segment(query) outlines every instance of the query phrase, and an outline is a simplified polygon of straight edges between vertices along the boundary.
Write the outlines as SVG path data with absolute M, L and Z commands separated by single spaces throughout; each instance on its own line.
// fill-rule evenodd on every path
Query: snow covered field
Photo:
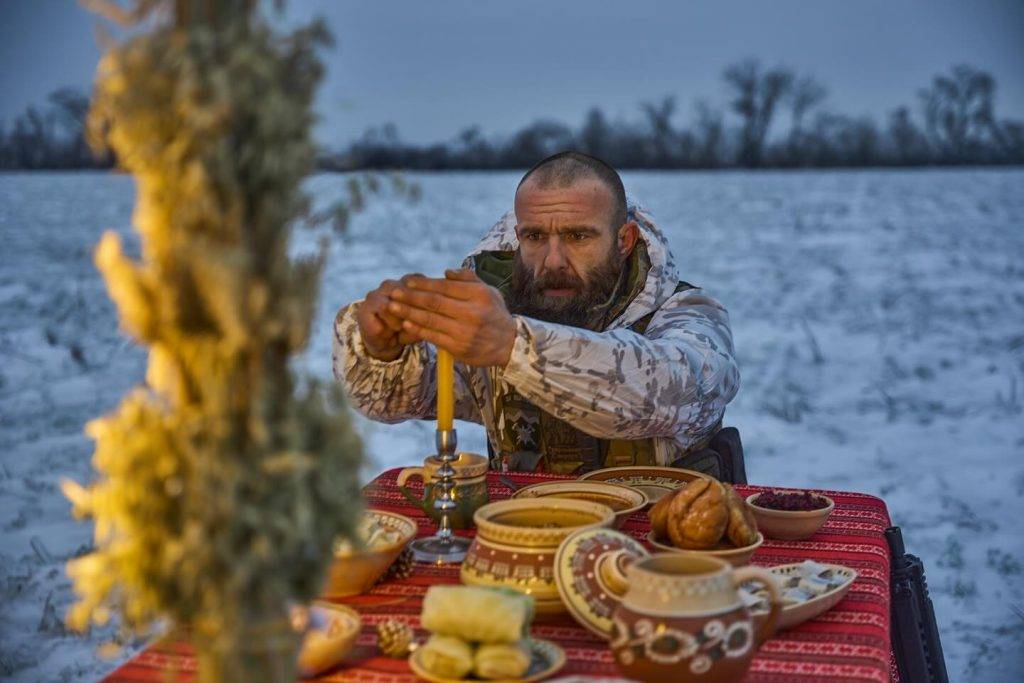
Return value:
M 953 680 L 1017 680 L 1024 667 L 1024 364 L 1024 170 L 925 170 L 763 173 L 626 173 L 626 188 L 646 205 L 669 236 L 685 279 L 704 286 L 724 302 L 731 314 L 742 375 L 741 389 L 726 418 L 742 431 L 751 483 L 850 489 L 883 496 L 911 551 L 924 559 Z M 107 226 L 127 234 L 134 193 L 130 178 L 104 174 L 0 174 L 0 678 L 30 681 L 92 680 L 115 665 L 94 655 L 101 633 L 86 639 L 65 633 L 60 620 L 72 597 L 62 564 L 89 545 L 90 528 L 72 520 L 58 486 L 59 478 L 89 479 L 91 444 L 82 434 L 83 422 L 115 405 L 123 391 L 142 378 L 144 356 L 117 331 L 113 308 L 91 261 L 91 248 Z M 454 265 L 510 203 L 518 174 L 418 175 L 424 198 L 415 205 L 380 197 L 352 221 L 347 240 L 334 239 L 313 344 L 303 363 L 317 376 L 330 374 L 330 322 L 337 307 L 362 295 L 385 277 Z M 430 424 L 381 425 L 360 421 L 372 464 L 365 476 L 387 467 L 416 462 L 430 451 Z M 342 195 L 343 175 L 311 178 L 310 188 L 321 204 Z M 460 442 L 471 450 L 485 449 L 481 428 L 460 424 Z

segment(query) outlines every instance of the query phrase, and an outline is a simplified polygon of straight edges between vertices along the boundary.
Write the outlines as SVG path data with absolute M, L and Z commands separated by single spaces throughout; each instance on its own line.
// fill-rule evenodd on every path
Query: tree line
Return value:
M 619 168 L 684 169 L 833 167 L 1024 164 L 1024 122 L 999 118 L 995 111 L 996 80 L 984 70 L 958 64 L 918 91 L 915 106 L 904 105 L 891 110 L 881 123 L 871 116 L 847 116 L 827 108 L 828 90 L 819 80 L 783 67 L 766 67 L 753 58 L 728 66 L 721 75 L 728 101 L 724 110 L 702 100 L 695 103 L 685 126 L 676 122 L 685 115 L 674 96 L 641 104 L 636 119 L 612 121 L 598 106 L 590 109 L 578 129 L 554 120 L 539 120 L 508 136 L 486 136 L 478 125 L 465 129 L 448 142 L 426 145 L 403 142 L 394 123 L 371 128 L 344 150 L 321 150 L 317 165 L 326 170 L 395 169 L 515 169 L 528 167 L 543 157 L 566 148 L 592 153 Z M 51 94 L 44 108 L 30 106 L 9 125 L 0 124 L 0 168 L 23 169 L 109 167 L 112 157 L 91 154 L 84 136 L 88 96 L 65 87 Z

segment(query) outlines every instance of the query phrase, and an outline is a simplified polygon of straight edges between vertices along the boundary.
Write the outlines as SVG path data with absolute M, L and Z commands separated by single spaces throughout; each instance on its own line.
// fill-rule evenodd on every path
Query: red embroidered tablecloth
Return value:
M 891 524 L 885 503 L 876 497 L 857 493 L 825 491 L 837 504 L 824 527 L 811 540 L 791 542 L 767 540 L 754 556 L 753 564 L 768 566 L 810 560 L 842 564 L 856 569 L 859 576 L 841 604 L 816 619 L 775 635 L 761 646 L 745 680 L 755 682 L 850 680 L 887 682 L 896 678 L 890 643 L 890 554 L 883 532 Z M 364 625 L 355 650 L 342 665 L 314 680 L 323 681 L 358 681 L 368 683 L 404 683 L 416 680 L 405 661 L 383 657 L 375 647 L 377 623 L 389 618 L 404 620 L 417 628 L 422 596 L 431 584 L 459 582 L 457 566 L 418 565 L 407 580 L 383 582 L 366 594 L 339 601 L 360 611 Z M 606 644 L 568 617 L 532 625 L 532 635 L 558 642 L 566 651 L 568 662 L 556 677 L 578 675 L 615 678 L 620 676 Z M 188 645 L 163 641 L 155 643 L 104 679 L 111 682 L 161 681 L 168 670 L 183 672 L 185 681 L 196 667 Z M 399 512 L 418 520 L 420 535 L 431 535 L 436 528 L 420 511 L 411 506 L 396 488 L 397 469 L 384 472 L 364 489 L 369 507 Z M 649 528 L 645 513 L 637 513 L 622 530 L 642 540 Z M 494 472 L 488 476 L 490 500 L 506 498 L 511 493 Z M 522 484 L 558 478 L 550 475 L 509 473 L 510 480 Z M 739 485 L 736 490 L 744 496 L 761 489 Z

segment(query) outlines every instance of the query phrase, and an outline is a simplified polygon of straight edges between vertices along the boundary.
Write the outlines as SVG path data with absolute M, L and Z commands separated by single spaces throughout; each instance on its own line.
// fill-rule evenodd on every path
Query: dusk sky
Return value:
M 593 0 L 417 1 L 292 0 L 284 24 L 302 21 L 319 14 L 326 18 L 339 44 L 323 56 L 329 71 L 318 100 L 320 142 L 334 147 L 348 142 L 372 126 L 394 121 L 402 138 L 416 143 L 449 140 L 465 127 L 478 124 L 486 134 L 508 133 L 541 117 L 578 125 L 591 105 L 599 105 L 612 117 L 636 118 L 640 102 L 674 94 L 680 102 L 675 124 L 689 125 L 698 97 L 724 109 L 728 103 L 720 75 L 727 65 L 750 55 L 769 65 L 783 64 L 820 79 L 831 90 L 826 107 L 850 115 L 870 114 L 882 122 L 887 111 L 904 103 L 917 108 L 917 91 L 954 63 L 967 63 L 993 73 L 998 83 L 996 110 L 1001 117 L 1024 119 L 1024 2 L 1017 0 L 870 0 L 662 2 L 639 0 L 612 3 Z M 42 103 L 49 92 L 65 84 L 88 89 L 99 53 L 94 34 L 95 19 L 73 0 L 0 0 L 0 120 L 8 121 L 30 103 Z

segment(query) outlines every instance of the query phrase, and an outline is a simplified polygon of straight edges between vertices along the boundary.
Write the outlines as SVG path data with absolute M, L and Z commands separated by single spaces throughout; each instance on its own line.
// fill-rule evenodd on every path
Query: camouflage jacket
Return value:
M 630 202 L 629 213 L 638 223 L 651 263 L 644 286 L 620 315 L 600 333 L 516 316 L 517 332 L 509 362 L 505 367 L 474 367 L 455 363 L 456 418 L 484 424 L 493 448 L 498 449 L 495 400 L 509 387 L 541 409 L 599 439 L 653 439 L 655 460 L 666 466 L 706 439 L 721 421 L 726 404 L 736 395 L 739 379 L 727 313 L 722 305 L 698 287 L 676 293 L 679 276 L 665 237 L 642 207 Z M 407 346 L 398 360 L 383 362 L 366 355 L 354 313 L 359 301 L 340 309 L 334 323 L 333 366 L 335 377 L 343 384 L 354 407 L 371 419 L 389 423 L 435 417 L 435 350 L 425 342 Z M 517 250 L 514 213 L 509 212 L 492 227 L 462 265 L 472 267 L 474 253 Z M 643 335 L 627 328 L 653 312 Z

